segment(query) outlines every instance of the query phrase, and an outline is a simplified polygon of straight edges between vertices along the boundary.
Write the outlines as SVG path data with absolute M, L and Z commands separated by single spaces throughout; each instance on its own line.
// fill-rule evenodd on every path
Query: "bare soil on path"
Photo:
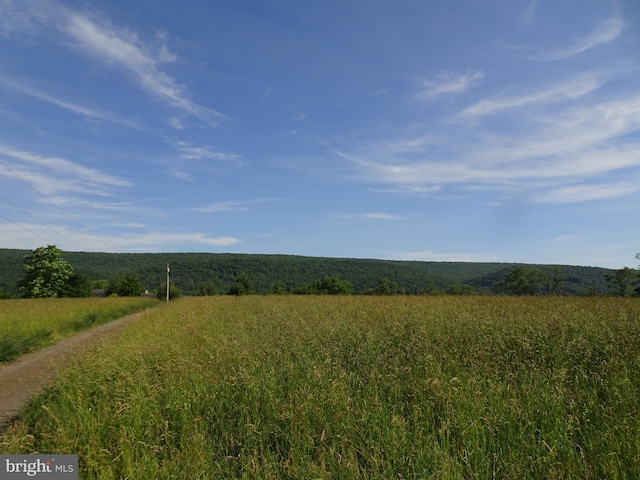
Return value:
M 70 359 L 81 352 L 89 345 L 108 334 L 116 331 L 126 323 L 145 314 L 141 311 L 77 334 L 58 343 L 25 355 L 13 362 L 5 365 L 0 365 L 0 432 L 10 425 L 17 417 L 22 409 L 34 395 L 43 391 L 52 383 Z

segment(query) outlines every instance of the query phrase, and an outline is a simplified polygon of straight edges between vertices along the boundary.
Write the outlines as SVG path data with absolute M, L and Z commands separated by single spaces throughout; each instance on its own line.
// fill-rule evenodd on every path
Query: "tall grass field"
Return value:
M 416 297 L 187 297 L 152 310 L 76 361 L 57 384 L 38 398 L 0 439 L 2 453 L 78 453 L 81 479 L 632 479 L 640 476 L 640 302 L 632 299 L 596 298 Z
M 0 363 L 13 360 L 23 354 L 55 343 L 77 332 L 149 307 L 157 303 L 156 299 L 144 298 L 60 298 L 4 300 L 0 304 Z

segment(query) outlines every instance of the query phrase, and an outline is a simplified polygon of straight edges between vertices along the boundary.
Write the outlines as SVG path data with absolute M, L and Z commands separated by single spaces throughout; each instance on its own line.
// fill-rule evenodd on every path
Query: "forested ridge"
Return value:
M 155 290 L 166 278 L 166 265 L 170 264 L 172 281 L 187 295 L 194 295 L 202 282 L 214 282 L 220 293 L 226 293 L 241 273 L 247 273 L 256 293 L 269 293 L 275 282 L 281 282 L 288 291 L 325 277 L 336 277 L 351 282 L 355 294 L 373 290 L 384 278 L 395 282 L 405 294 L 438 293 L 457 286 L 467 286 L 477 293 L 491 293 L 495 284 L 505 279 L 509 273 L 522 264 L 510 263 L 444 262 L 402 261 L 367 259 L 312 257 L 288 255 L 213 253 L 119 253 L 63 252 L 63 258 L 73 266 L 74 272 L 86 275 L 90 279 L 111 281 L 121 275 L 136 275 L 146 289 Z M 560 265 L 555 267 L 565 279 L 559 294 L 605 293 L 607 289 L 606 274 L 612 271 L 604 268 Z M 24 275 L 23 260 L 30 250 L 0 249 L 0 288 L 11 295 L 18 295 L 18 283 Z M 532 267 L 551 267 L 530 265 Z

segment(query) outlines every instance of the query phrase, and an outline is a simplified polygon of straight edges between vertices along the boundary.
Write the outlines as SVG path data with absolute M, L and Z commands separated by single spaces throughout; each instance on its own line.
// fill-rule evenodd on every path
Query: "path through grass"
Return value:
M 157 304 L 158 300 L 147 298 L 64 298 L 4 300 L 0 302 L 0 363 L 13 360 L 23 354 L 55 343 L 79 331 L 116 319 Z

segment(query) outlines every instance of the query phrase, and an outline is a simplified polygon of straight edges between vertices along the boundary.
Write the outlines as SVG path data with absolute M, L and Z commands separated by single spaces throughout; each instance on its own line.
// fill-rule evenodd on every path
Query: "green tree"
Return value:
M 433 284 L 435 285 L 428 286 L 430 287 L 421 293 L 421 295 L 426 295 L 435 296 L 444 295 L 446 292 L 441 286 Z
M 637 272 L 633 269 L 625 266 L 624 268 L 616 270 L 606 275 L 606 279 L 609 285 L 609 289 L 613 292 L 614 295 L 624 297 L 631 293 L 632 287 L 637 279 Z
M 284 284 L 281 280 L 277 280 L 272 284 L 271 293 L 271 294 L 276 295 L 286 295 L 289 293 L 288 292 Z
M 99 279 L 101 280 L 96 280 L 92 282 L 91 288 L 94 289 L 101 289 L 105 290 L 108 289 L 109 283 L 108 285 L 108 281 L 104 279 Z
M 562 287 L 565 281 L 566 281 L 566 277 L 562 275 L 559 267 L 553 266 L 540 270 L 540 279 L 543 286 L 545 290 L 548 295 L 553 295 L 557 294 Z
M 169 287 L 169 300 L 173 300 L 183 297 L 183 291 L 172 282 L 170 280 Z M 167 292 L 167 285 L 165 280 L 159 287 L 156 293 L 156 297 L 161 300 L 166 300 Z
M 218 289 L 215 283 L 211 281 L 204 281 L 199 284 L 198 289 L 197 296 L 213 296 L 218 294 Z
M 91 295 L 92 283 L 87 276 L 77 273 L 71 274 L 62 290 L 62 295 L 60 296 L 77 298 L 84 297 L 88 297 Z
M 312 290 L 312 285 L 310 284 L 302 284 L 302 285 L 295 287 L 291 292 L 295 295 L 311 295 L 315 293 Z
M 62 252 L 54 245 L 50 245 L 46 247 L 40 247 L 35 250 L 24 258 L 23 265 L 25 276 L 19 283 L 19 288 L 23 297 L 28 298 L 33 298 L 56 297 L 62 296 L 67 281 L 73 272 L 73 267 L 62 258 Z
M 374 295 L 397 295 L 401 292 L 397 283 L 387 278 L 382 278 L 379 283 L 371 292 Z
M 456 295 L 461 296 L 476 295 L 477 293 L 471 285 L 465 284 L 456 284 L 449 286 L 446 290 L 446 295 Z
M 114 281 L 110 283 L 106 293 L 109 295 L 115 294 L 119 296 L 130 297 L 139 296 L 145 291 L 139 279 L 136 275 L 128 274 L 118 276 Z
M 8 299 L 12 298 L 12 296 L 4 291 L 0 286 L 0 299 Z
M 232 295 L 241 296 L 244 295 L 249 295 L 254 293 L 254 289 L 247 273 L 243 272 L 236 278 L 234 283 L 227 294 Z
M 325 277 L 319 281 L 313 282 L 316 289 L 320 294 L 337 295 L 351 295 L 353 292 L 353 285 L 349 281 L 341 279 L 337 277 Z
M 299 294 L 324 295 L 351 295 L 353 292 L 353 286 L 348 280 L 342 280 L 337 277 L 327 276 L 318 280 L 317 280 L 310 285 L 303 285 L 295 290 L 294 293 Z
M 640 295 L 640 271 L 639 274 L 637 275 L 637 279 L 635 283 L 636 287 L 634 291 L 634 292 L 636 295 Z M 637 253 L 635 257 L 636 259 L 640 259 L 640 253 Z M 640 270 L 640 266 L 637 268 Z
M 535 295 L 542 281 L 542 274 L 539 269 L 525 266 L 522 266 L 515 269 L 508 274 L 504 282 L 504 289 L 509 293 L 516 295 Z

